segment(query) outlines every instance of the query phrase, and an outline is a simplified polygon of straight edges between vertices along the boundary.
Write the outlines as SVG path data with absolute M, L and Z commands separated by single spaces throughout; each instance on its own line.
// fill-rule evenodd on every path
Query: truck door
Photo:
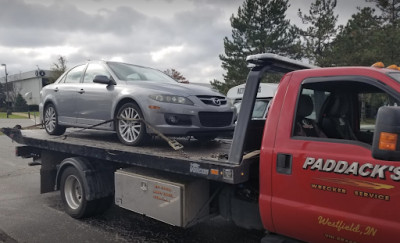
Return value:
M 396 240 L 400 231 L 400 212 L 396 209 L 400 201 L 399 179 L 400 162 L 375 160 L 371 155 L 371 147 L 377 110 L 381 106 L 394 106 L 400 104 L 399 94 L 381 82 L 364 76 L 348 76 L 344 77 L 331 77 L 311 78 L 303 80 L 300 92 L 295 83 L 289 85 L 282 109 L 287 114 L 280 117 L 275 148 L 273 155 L 275 161 L 272 166 L 272 219 L 276 232 L 309 242 L 390 242 Z

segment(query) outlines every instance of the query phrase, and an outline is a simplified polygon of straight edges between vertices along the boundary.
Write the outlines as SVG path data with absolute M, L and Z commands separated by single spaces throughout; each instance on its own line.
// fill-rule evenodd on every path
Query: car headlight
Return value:
M 150 95 L 149 97 L 154 100 L 161 102 L 177 104 L 191 105 L 195 105 L 194 104 L 192 101 L 185 97 L 172 95 L 167 95 L 157 94 L 155 95 Z

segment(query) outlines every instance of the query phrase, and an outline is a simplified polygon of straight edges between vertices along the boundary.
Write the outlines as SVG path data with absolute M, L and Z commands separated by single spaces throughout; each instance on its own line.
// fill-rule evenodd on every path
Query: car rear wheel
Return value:
M 127 145 L 134 146 L 142 145 L 146 140 L 148 136 L 145 125 L 140 119 L 144 119 L 141 111 L 139 107 L 134 103 L 126 103 L 118 110 L 117 117 L 118 121 L 116 123 L 116 131 L 119 139 L 122 143 Z
M 51 135 L 61 135 L 65 132 L 66 128 L 64 126 L 60 126 L 58 123 L 58 117 L 56 109 L 54 105 L 53 104 L 49 104 L 45 107 L 44 112 L 43 120 L 44 126 L 44 127 L 47 133 Z

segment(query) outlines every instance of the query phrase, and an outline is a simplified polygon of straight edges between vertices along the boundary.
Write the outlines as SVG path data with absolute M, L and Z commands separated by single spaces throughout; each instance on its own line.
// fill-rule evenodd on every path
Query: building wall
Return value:
M 38 105 L 40 102 L 40 91 L 42 87 L 42 78 L 29 78 L 31 79 L 13 81 L 14 89 L 24 97 L 27 102 L 28 105 Z
M 41 70 L 45 72 L 45 76 L 38 75 L 36 70 L 32 71 L 26 72 L 20 74 L 8 75 L 7 81 L 9 86 L 9 90 L 11 90 L 12 84 L 14 87 L 14 92 L 19 93 L 26 99 L 28 105 L 38 105 L 40 102 L 40 93 L 44 79 L 48 79 L 52 77 L 53 72 L 49 70 Z M 0 82 L 5 86 L 5 77 L 0 78 Z M 10 95 L 13 91 L 9 91 Z

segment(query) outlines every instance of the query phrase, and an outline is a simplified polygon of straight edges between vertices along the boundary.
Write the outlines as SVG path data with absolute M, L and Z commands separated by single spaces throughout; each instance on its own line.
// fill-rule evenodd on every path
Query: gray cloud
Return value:
M 238 8 L 244 0 L 134 0 L 116 0 L 112 1 L 98 0 L 0 0 L 0 63 L 7 63 L 7 67 L 10 74 L 32 70 L 38 65 L 42 68 L 48 69 L 60 54 L 67 57 L 69 68 L 86 60 L 119 58 L 124 61 L 156 68 L 163 70 L 170 68 L 175 68 L 191 81 L 200 82 L 207 82 L 215 78 L 220 79 L 223 72 L 218 55 L 223 53 L 223 37 L 232 35 L 229 20 L 230 15 L 237 13 Z M 293 24 L 299 22 L 296 13 L 298 7 L 309 6 L 311 0 L 291 1 L 292 6 L 288 15 Z M 360 3 L 364 0 L 347 1 L 339 0 L 338 6 L 339 14 L 350 14 L 355 11 L 355 3 Z M 154 53 L 162 53 L 163 49 L 166 54 L 154 61 Z

